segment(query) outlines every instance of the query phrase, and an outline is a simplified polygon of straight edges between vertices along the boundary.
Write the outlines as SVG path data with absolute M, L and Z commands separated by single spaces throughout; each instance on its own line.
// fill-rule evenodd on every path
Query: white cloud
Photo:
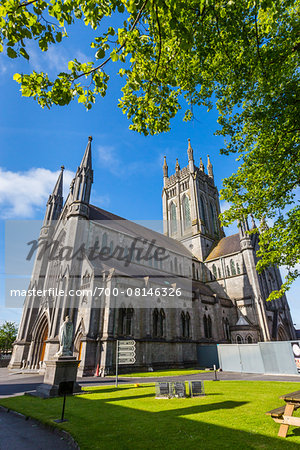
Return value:
M 93 191 L 92 191 L 90 203 L 100 208 L 104 208 L 108 207 L 110 203 L 110 199 L 109 195 L 101 195 L 93 194 Z
M 68 62 L 74 58 L 74 57 L 82 63 L 89 61 L 91 59 L 84 53 L 80 51 L 77 51 L 73 54 L 61 46 L 56 45 L 54 46 L 50 46 L 46 52 L 42 52 L 37 46 L 32 43 L 28 43 L 28 51 L 30 58 L 29 62 L 32 69 L 38 72 L 42 71 L 51 73 L 56 74 L 63 71 L 68 71 Z
M 220 204 L 220 208 L 222 213 L 230 208 L 231 204 L 226 201 L 221 201 Z
M 52 191 L 59 175 L 59 171 L 53 172 L 47 169 L 41 168 L 33 168 L 27 171 L 21 172 L 13 172 L 0 168 L 0 197 L 1 215 L 3 219 L 14 218 L 32 218 L 39 211 L 44 209 L 49 195 Z M 69 186 L 74 174 L 66 169 L 64 175 L 64 191 L 68 192 Z

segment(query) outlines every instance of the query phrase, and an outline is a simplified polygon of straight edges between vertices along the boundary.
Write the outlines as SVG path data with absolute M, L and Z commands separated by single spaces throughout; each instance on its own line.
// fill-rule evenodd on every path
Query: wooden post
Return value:
M 278 435 L 279 437 L 283 437 L 285 438 L 287 434 L 289 428 L 289 424 L 281 424 L 279 430 Z M 287 403 L 285 407 L 284 416 L 292 416 L 294 411 L 295 405 L 290 403 Z

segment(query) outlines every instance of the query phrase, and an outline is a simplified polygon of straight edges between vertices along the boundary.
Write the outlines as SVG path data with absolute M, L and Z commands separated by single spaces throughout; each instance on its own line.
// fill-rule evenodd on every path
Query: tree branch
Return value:
M 75 77 L 74 76 L 74 80 L 75 80 L 83 76 L 89 75 L 90 74 L 100 69 L 105 65 L 111 60 L 111 57 L 108 57 L 105 61 L 96 67 Z M 143 12 L 148 1 L 149 0 L 145 0 L 136 18 L 129 31 L 130 32 L 132 32 L 137 25 L 140 19 Z M 126 45 L 127 39 L 125 39 L 125 40 L 121 46 L 116 50 L 116 53 L 119 53 L 124 47 Z
M 29 5 L 34 3 L 38 1 L 39 0 L 31 0 L 31 1 L 20 3 L 20 4 L 17 9 L 20 9 L 18 8 L 29 6 Z

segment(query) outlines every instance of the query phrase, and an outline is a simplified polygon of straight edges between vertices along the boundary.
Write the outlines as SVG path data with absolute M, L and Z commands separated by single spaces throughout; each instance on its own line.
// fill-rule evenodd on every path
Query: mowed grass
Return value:
M 278 398 L 282 395 L 299 389 L 299 383 L 252 381 L 204 381 L 206 397 L 179 399 L 155 399 L 155 384 L 144 384 L 139 387 L 124 385 L 117 389 L 112 386 L 89 388 L 89 393 L 67 398 L 65 416 L 69 421 L 56 426 L 52 421 L 60 417 L 62 402 L 61 398 L 46 400 L 25 396 L 0 400 L 2 405 L 38 419 L 43 422 L 64 429 L 72 434 L 82 450 L 89 449 L 219 449 L 293 449 L 300 448 L 300 429 L 291 426 L 286 439 L 276 437 L 280 426 L 264 413 L 284 403 Z
M 142 377 L 148 378 L 151 377 L 166 377 L 170 376 L 189 375 L 193 375 L 195 374 L 209 372 L 205 370 L 195 369 L 172 369 L 170 370 L 161 370 L 150 372 L 142 372 L 125 374 L 121 374 L 118 376 L 123 377 L 137 377 L 135 378 Z

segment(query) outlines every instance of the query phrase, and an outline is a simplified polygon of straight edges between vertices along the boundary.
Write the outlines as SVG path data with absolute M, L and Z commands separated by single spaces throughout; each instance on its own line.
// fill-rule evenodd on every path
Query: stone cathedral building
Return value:
M 278 268 L 272 266 L 259 275 L 256 268 L 259 234 L 248 234 L 249 226 L 247 220 L 239 226 L 239 233 L 226 237 L 218 219 L 220 208 L 218 191 L 214 183 L 213 168 L 209 158 L 206 171 L 201 158 L 199 167 L 195 164 L 193 150 L 188 141 L 188 165 L 181 169 L 177 160 L 174 173 L 170 175 L 165 157 L 163 167 L 163 189 L 162 194 L 164 230 L 162 234 L 117 216 L 89 203 L 93 178 L 91 144 L 90 137 L 83 158 L 70 187 L 70 192 L 64 204 L 62 196 L 63 167 L 53 191 L 48 200 L 44 221 L 39 237 L 35 263 L 29 288 L 35 295 L 27 295 L 17 339 L 14 345 L 10 368 L 43 369 L 43 361 L 50 359 L 58 350 L 58 329 L 67 314 L 74 325 L 74 353 L 80 361 L 79 375 L 105 374 L 114 372 L 116 339 L 136 339 L 136 368 L 189 366 L 197 364 L 197 355 L 203 345 L 219 343 L 254 343 L 262 341 L 295 339 L 295 333 L 286 297 L 267 303 L 268 294 L 282 284 Z

